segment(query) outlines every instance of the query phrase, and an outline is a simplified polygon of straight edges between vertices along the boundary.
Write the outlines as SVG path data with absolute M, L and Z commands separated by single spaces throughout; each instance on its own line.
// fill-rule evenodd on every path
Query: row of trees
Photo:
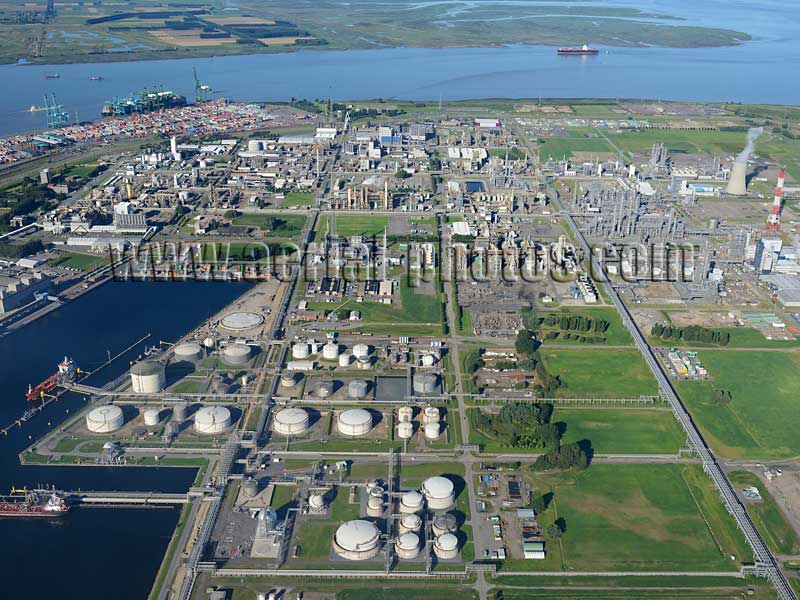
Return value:
M 580 315 L 560 314 L 551 313 L 547 315 L 537 315 L 534 320 L 535 326 L 534 328 L 543 326 L 549 328 L 557 327 L 563 331 L 570 331 L 604 333 L 608 330 L 611 324 L 609 321 Z
M 711 329 L 696 325 L 692 325 L 685 327 L 677 327 L 656 323 L 651 329 L 651 334 L 666 340 L 690 342 L 699 342 L 707 344 L 726 346 L 729 344 L 731 337 L 730 333 Z

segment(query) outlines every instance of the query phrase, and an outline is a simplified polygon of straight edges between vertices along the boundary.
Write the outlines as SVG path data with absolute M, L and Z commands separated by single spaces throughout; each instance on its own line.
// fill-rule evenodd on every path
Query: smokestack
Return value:
M 748 130 L 745 148 L 739 154 L 736 158 L 733 167 L 730 180 L 726 189 L 726 192 L 731 195 L 745 195 L 747 191 L 746 175 L 747 171 L 747 162 L 755 148 L 755 144 L 758 138 L 763 132 L 763 128 L 757 127 Z
M 778 175 L 778 180 L 775 192 L 773 204 L 770 215 L 769 214 L 767 229 L 770 230 L 779 230 L 782 204 L 782 194 L 785 176 L 783 168 Z

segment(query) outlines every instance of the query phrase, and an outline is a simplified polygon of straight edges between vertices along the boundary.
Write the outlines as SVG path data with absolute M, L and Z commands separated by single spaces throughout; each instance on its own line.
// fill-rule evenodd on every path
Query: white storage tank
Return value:
M 356 408 L 342 411 L 338 414 L 337 421 L 337 428 L 340 433 L 344 435 L 353 437 L 366 434 L 370 432 L 372 428 L 372 416 L 370 412 L 364 409 Z
M 370 350 L 368 345 L 360 343 L 353 346 L 353 356 L 357 359 L 367 358 L 370 354 Z
M 150 427 L 159 425 L 160 419 L 160 411 L 157 409 L 149 409 L 144 412 L 143 417 L 144 425 Z
M 367 356 L 368 357 L 362 357 L 357 359 L 357 366 L 359 369 L 366 370 L 370 368 L 371 368 L 371 358 Z
M 165 368 L 163 364 L 157 361 L 142 361 L 136 363 L 131 367 L 130 371 L 132 387 L 135 393 L 153 394 L 162 391 L 165 385 Z
M 340 367 L 349 367 L 351 361 L 351 357 L 349 354 L 343 353 L 339 355 L 338 359 L 338 363 Z
M 251 353 L 251 349 L 249 345 L 238 343 L 234 343 L 226 346 L 223 352 L 222 360 L 225 364 L 233 366 L 240 366 L 246 364 L 250 358 Z
M 414 411 L 413 407 L 409 406 L 402 406 L 398 411 L 398 420 L 401 422 L 411 422 L 413 418 Z
M 398 437 L 403 440 L 410 439 L 413 435 L 414 431 L 414 427 L 412 422 L 408 421 L 401 421 L 398 425 Z
M 420 531 L 422 523 L 421 517 L 414 513 L 404 515 L 400 520 L 398 528 L 400 533 L 415 532 Z
M 333 393 L 335 387 L 333 381 L 322 381 L 317 385 L 316 392 L 316 396 L 320 398 L 329 398 Z
M 437 423 L 440 419 L 440 413 L 439 409 L 435 407 L 429 406 L 424 409 L 423 416 L 423 424 Z
M 106 405 L 95 408 L 86 415 L 86 426 L 89 431 L 93 433 L 110 433 L 118 430 L 124 425 L 124 417 L 122 409 L 118 406 L 114 405 Z
M 418 557 L 420 550 L 420 543 L 419 536 L 415 533 L 409 532 L 401 535 L 396 539 L 395 550 L 399 559 L 412 559 Z
M 322 355 L 323 359 L 332 361 L 338 359 L 340 350 L 339 349 L 339 345 L 333 342 L 327 342 L 322 348 Z
M 438 381 L 437 375 L 433 373 L 418 373 L 414 375 L 413 382 L 414 394 L 431 394 L 435 392 Z
M 435 536 L 440 536 L 446 533 L 454 533 L 457 529 L 457 520 L 454 514 L 449 513 L 445 513 L 436 516 L 433 521 L 432 525 L 432 529 Z
M 243 481 L 242 486 L 243 493 L 246 497 L 251 498 L 257 496 L 258 492 L 259 485 L 257 480 L 252 478 L 248 478 Z
M 435 357 L 431 354 L 427 354 L 422 357 L 422 365 L 426 367 L 433 367 L 436 361 Z
M 343 558 L 350 560 L 366 560 L 377 555 L 380 549 L 380 532 L 376 525 L 368 521 L 359 519 L 343 523 L 337 530 L 334 536 L 333 546 L 336 553 Z
M 194 417 L 194 428 L 196 432 L 202 435 L 212 435 L 222 433 L 231 426 L 231 414 L 229 409 L 223 406 L 207 406 L 198 410 Z
M 434 510 L 443 510 L 452 506 L 455 500 L 454 495 L 454 484 L 448 479 L 441 476 L 435 476 L 427 479 L 423 482 L 421 490 L 427 501 L 429 509 Z
M 202 347 L 197 342 L 186 342 L 177 344 L 174 348 L 174 356 L 175 360 L 180 361 L 196 362 L 202 358 L 203 352 Z
M 206 348 L 210 350 L 214 349 L 216 345 L 216 341 L 214 337 L 210 336 L 208 336 L 204 339 L 203 344 Z
M 280 378 L 280 385 L 283 387 L 294 387 L 297 382 L 297 374 L 289 372 L 284 372 Z
M 453 533 L 445 533 L 434 540 L 434 552 L 438 558 L 445 560 L 450 560 L 458 558 L 458 539 Z
M 309 511 L 316 513 L 320 513 L 325 511 L 326 507 L 324 495 L 320 493 L 313 493 L 309 498 Z
M 436 423 L 429 423 L 424 426 L 424 436 L 429 440 L 434 440 L 439 437 L 441 432 L 440 425 L 437 421 Z
M 188 404 L 185 402 L 177 402 L 173 407 L 172 417 L 174 421 L 178 422 L 182 422 L 187 418 L 188 408 Z
M 357 399 L 364 399 L 367 395 L 368 387 L 369 387 L 367 382 L 363 380 L 352 380 L 348 385 L 348 394 L 350 398 Z
M 273 425 L 273 430 L 277 433 L 283 435 L 298 435 L 306 432 L 309 428 L 309 414 L 304 408 L 289 407 L 291 408 L 285 408 L 277 412 L 274 418 Z
M 310 355 L 310 349 L 308 344 L 304 342 L 297 342 L 292 347 L 292 357 L 297 360 L 302 360 L 308 358 Z
M 402 495 L 400 503 L 400 512 L 406 514 L 416 513 L 424 508 L 424 498 L 422 494 L 416 491 L 409 491 Z
M 374 496 L 370 495 L 367 502 L 367 514 L 368 516 L 377 518 L 383 515 L 384 510 L 382 498 L 379 496 Z

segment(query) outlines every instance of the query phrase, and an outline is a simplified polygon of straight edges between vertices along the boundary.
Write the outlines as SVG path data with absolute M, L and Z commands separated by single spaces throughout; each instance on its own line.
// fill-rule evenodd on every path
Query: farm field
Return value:
M 563 160 L 565 156 L 568 160 L 575 152 L 605 153 L 609 153 L 614 151 L 612 147 L 605 139 L 598 137 L 594 138 L 580 137 L 550 137 L 542 138 L 540 145 L 540 157 L 542 161 L 553 160 Z
M 553 505 L 543 514 L 552 513 L 565 520 L 566 530 L 559 544 L 564 567 L 568 570 L 613 570 L 628 571 L 649 570 L 736 571 L 738 562 L 751 559 L 746 543 L 722 505 L 713 484 L 697 465 L 618 465 L 595 464 L 582 472 L 534 476 L 533 483 L 536 493 L 554 492 Z M 526 561 L 543 563 L 548 561 Z
M 714 450 L 723 456 L 733 458 L 774 459 L 800 455 L 800 441 L 794 428 L 786 425 L 800 420 L 800 405 L 797 401 L 797 391 L 800 387 L 800 351 L 761 352 L 755 351 L 703 350 L 701 357 L 713 381 L 677 381 L 677 389 Z M 729 404 L 714 404 L 713 396 L 714 388 L 731 392 L 732 399 Z
M 537 353 L 542 356 L 549 372 L 560 377 L 565 386 L 558 390 L 559 397 L 592 398 L 634 398 L 643 395 L 656 395 L 658 390 L 656 382 L 639 352 L 634 349 L 603 349 L 599 347 L 585 347 L 573 349 L 549 349 L 544 344 Z
M 384 229 L 388 223 L 388 216 L 362 215 L 354 216 L 336 216 L 335 221 L 335 228 L 338 235 L 347 237 L 352 236 L 370 236 L 368 237 L 383 235 Z M 329 216 L 323 214 L 318 220 L 316 230 L 318 236 L 324 234 L 328 227 Z

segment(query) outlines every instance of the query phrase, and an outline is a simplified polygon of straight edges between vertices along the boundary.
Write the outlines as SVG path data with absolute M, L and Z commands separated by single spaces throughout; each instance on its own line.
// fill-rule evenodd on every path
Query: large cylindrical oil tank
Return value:
M 403 440 L 410 439 L 413 435 L 414 431 L 414 427 L 412 421 L 401 421 L 398 425 L 398 437 Z
M 367 503 L 367 515 L 371 517 L 379 517 L 383 515 L 384 509 L 382 498 L 379 496 L 369 496 Z
M 435 365 L 436 359 L 433 354 L 427 354 L 422 357 L 422 365 L 426 367 L 431 367 Z
M 144 424 L 149 427 L 156 426 L 160 423 L 160 411 L 157 409 L 149 409 L 144 412 L 143 417 Z
M 258 489 L 259 485 L 257 480 L 252 478 L 248 478 L 243 481 L 242 486 L 243 493 L 245 497 L 251 498 L 255 497 L 258 493 Z
M 318 383 L 315 393 L 316 396 L 320 398 L 329 398 L 333 394 L 335 386 L 333 381 L 322 381 Z
M 338 414 L 337 421 L 337 428 L 339 432 L 344 435 L 353 437 L 369 433 L 372 428 L 372 414 L 364 409 L 356 408 L 342 411 Z
M 421 531 L 422 519 L 416 514 L 412 513 L 403 516 L 400 521 L 398 528 L 400 533 L 415 532 Z
M 223 354 L 222 359 L 225 364 L 233 366 L 240 366 L 246 364 L 250 358 L 251 354 L 251 349 L 249 345 L 238 343 L 234 343 L 226 346 L 222 354 Z
M 351 359 L 351 355 L 346 353 L 343 353 L 339 355 L 338 359 L 338 363 L 340 367 L 347 367 L 350 365 Z
M 348 394 L 350 398 L 357 399 L 364 399 L 367 395 L 368 388 L 369 386 L 367 382 L 363 380 L 351 380 L 348 385 Z
M 421 490 L 427 501 L 429 509 L 434 510 L 443 510 L 449 508 L 454 502 L 454 486 L 451 480 L 441 476 L 435 476 L 427 479 L 423 482 Z
M 450 560 L 458 557 L 458 539 L 453 533 L 445 533 L 434 540 L 434 552 L 438 558 L 445 560 Z
M 398 409 L 398 420 L 401 422 L 408 422 L 412 421 L 414 413 L 413 407 L 409 406 L 404 406 Z
M 362 358 L 357 359 L 357 368 L 365 370 L 371 368 L 372 362 L 370 356 L 360 357 Z
M 336 553 L 343 558 L 351 560 L 365 560 L 376 556 L 380 549 L 380 532 L 376 525 L 368 521 L 360 519 L 343 523 L 337 530 L 334 536 L 333 546 Z
M 273 430 L 277 433 L 283 435 L 298 435 L 307 431 L 309 427 L 309 414 L 305 409 L 293 407 L 282 409 L 276 413 L 273 424 Z
M 297 383 L 297 375 L 292 372 L 285 372 L 281 374 L 280 381 L 280 385 L 287 388 L 292 387 Z
M 424 507 L 424 498 L 422 494 L 416 491 L 409 491 L 402 495 L 400 503 L 400 512 L 406 514 L 415 513 L 422 510 Z
M 333 342 L 329 342 L 322 346 L 322 358 L 325 360 L 337 360 L 339 356 L 339 345 Z
M 172 417 L 174 421 L 180 422 L 184 421 L 187 417 L 188 411 L 188 403 L 184 402 L 180 402 L 173 405 Z
M 310 348 L 308 344 L 304 342 L 297 342 L 292 347 L 292 357 L 297 360 L 302 360 L 308 358 L 310 355 Z
M 427 423 L 424 427 L 424 436 L 429 440 L 433 440 L 437 439 L 440 435 L 441 431 L 440 424 L 437 422 L 433 423 Z
M 435 407 L 429 406 L 424 409 L 423 416 L 423 423 L 426 424 L 433 423 L 437 423 L 440 419 L 440 413 L 439 409 Z
M 95 408 L 86 415 L 86 426 L 89 431 L 93 433 L 110 433 L 118 430 L 124 425 L 124 417 L 122 409 L 118 406 L 114 405 L 106 405 Z
M 165 368 L 163 364 L 157 361 L 148 360 L 135 363 L 130 370 L 132 388 L 135 393 L 143 393 L 147 394 L 160 392 L 164 388 L 165 382 Z
M 414 394 L 431 394 L 435 392 L 438 381 L 437 376 L 433 373 L 418 373 L 414 375 L 413 382 Z
M 175 360 L 179 361 L 196 362 L 202 358 L 203 351 L 201 345 L 195 342 L 186 342 L 177 344 L 174 348 L 174 356 Z
M 368 345 L 360 343 L 353 346 L 352 352 L 354 357 L 358 360 L 359 359 L 368 357 L 370 353 L 370 350 Z
M 202 435 L 212 435 L 221 433 L 231 426 L 231 414 L 229 409 L 223 406 L 207 406 L 198 410 L 194 418 L 194 428 L 196 432 Z
M 448 533 L 456 532 L 457 526 L 457 520 L 454 514 L 448 513 L 438 514 L 433 520 L 432 527 L 435 536 L 439 536 Z
M 415 533 L 409 532 L 400 535 L 396 540 L 395 548 L 398 558 L 403 559 L 412 559 L 418 557 L 420 550 L 420 543 L 419 536 Z

